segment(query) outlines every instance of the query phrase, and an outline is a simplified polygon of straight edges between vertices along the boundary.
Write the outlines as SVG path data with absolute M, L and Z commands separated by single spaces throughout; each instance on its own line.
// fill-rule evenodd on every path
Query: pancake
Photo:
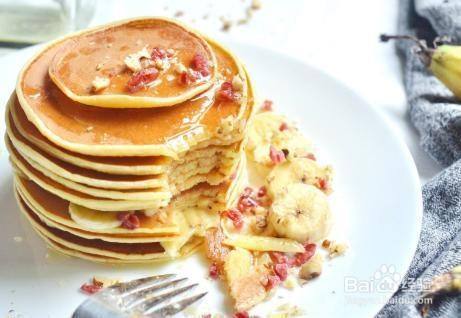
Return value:
M 18 192 L 21 196 L 32 208 L 36 213 L 59 224 L 84 231 L 89 229 L 72 220 L 69 211 L 69 201 L 61 198 L 43 189 L 31 181 L 26 180 L 22 178 L 16 178 L 15 183 Z M 160 221 L 158 218 L 145 216 L 141 213 L 138 215 L 140 223 L 139 228 L 130 230 L 122 227 L 103 229 L 97 231 L 102 234 L 115 234 L 121 237 L 157 236 L 178 235 L 180 230 L 176 223 L 172 214 L 168 213 L 165 218 Z M 103 213 L 116 213 L 114 212 L 100 212 Z
M 94 197 L 118 200 L 145 201 L 149 200 L 156 201 L 168 200 L 171 196 L 167 189 L 163 188 L 139 189 L 130 189 L 114 190 L 101 188 L 91 187 L 65 179 L 42 166 L 32 161 L 29 162 L 21 156 L 17 150 L 13 148 L 10 142 L 7 142 L 6 145 L 13 163 L 25 174 L 31 179 L 44 177 L 57 183 L 66 188 L 76 191 L 80 193 L 89 195 Z
M 83 105 L 68 98 L 49 78 L 47 70 L 60 45 L 59 40 L 45 48 L 25 66 L 19 77 L 16 92 L 11 99 L 15 107 L 22 107 L 29 119 L 47 139 L 65 149 L 82 154 L 97 156 L 166 156 L 177 158 L 179 152 L 187 151 L 196 144 L 210 139 L 230 143 L 231 139 L 240 140 L 249 115 L 247 109 L 252 103 L 252 96 L 247 96 L 248 92 L 247 78 L 241 66 L 233 56 L 215 43 L 210 43 L 217 58 L 219 75 L 222 80 L 231 81 L 236 76 L 242 79 L 242 98 L 232 101 L 214 98 L 220 84 L 216 83 L 212 88 L 188 101 L 171 107 L 144 109 L 106 109 Z M 218 133 L 230 127 L 235 128 L 223 134 Z
M 73 34 L 57 41 L 55 45 L 59 47 L 49 66 L 49 74 L 54 83 L 71 99 L 84 104 L 102 107 L 125 108 L 136 108 L 170 106 L 183 102 L 208 89 L 215 82 L 216 72 L 216 58 L 206 40 L 196 32 L 173 20 L 162 18 L 142 18 L 109 24 Z M 127 89 L 127 84 L 135 73 L 126 66 L 124 60 L 129 55 L 136 54 L 145 48 L 148 55 L 143 58 L 153 64 L 158 76 L 156 80 L 159 84 L 134 92 Z M 195 81 L 186 86 L 178 81 L 174 65 L 179 64 L 186 66 L 190 65 L 195 55 L 201 55 L 208 70 Z M 110 79 L 110 85 L 101 91 L 93 92 L 91 82 L 98 76 Z M 165 52 L 156 52 L 163 56 L 151 61 L 151 55 L 154 49 L 174 50 L 169 58 Z M 158 59 L 161 64 L 160 71 L 154 66 Z M 176 80 L 169 80 L 173 75 Z
M 101 156 L 96 156 L 84 155 L 67 150 L 54 144 L 47 139 L 38 130 L 27 118 L 23 110 L 19 105 L 13 103 L 14 95 L 9 98 L 7 107 L 10 111 L 12 118 L 11 122 L 21 136 L 29 142 L 48 154 L 54 157 L 77 166 L 107 173 L 119 174 L 142 175 L 157 174 L 165 171 L 170 159 L 160 156 L 147 156 L 143 157 L 139 156 L 130 157 L 126 156 L 121 157 Z
M 32 225 L 35 230 L 43 237 L 50 241 L 55 242 L 69 250 L 74 250 L 78 252 L 117 259 L 125 261 L 129 261 L 133 262 L 160 259 L 172 259 L 171 254 L 168 254 L 159 242 L 145 243 L 131 243 L 127 244 L 123 243 L 106 242 L 98 239 L 85 239 L 55 228 L 49 227 L 36 215 L 31 211 L 23 201 L 19 201 L 19 206 L 21 211 Z M 196 246 L 202 243 L 202 240 L 198 239 L 192 244 Z M 184 253 L 180 250 L 176 255 L 180 256 Z M 187 246 L 186 250 L 191 248 L 191 246 Z

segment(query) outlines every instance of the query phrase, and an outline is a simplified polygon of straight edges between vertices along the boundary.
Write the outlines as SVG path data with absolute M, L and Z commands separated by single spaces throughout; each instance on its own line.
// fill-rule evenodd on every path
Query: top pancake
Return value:
M 88 106 L 67 97 L 51 79 L 48 73 L 49 67 L 62 44 L 68 40 L 65 39 L 54 43 L 45 48 L 25 66 L 20 75 L 16 89 L 16 96 L 12 96 L 12 103 L 23 109 L 27 117 L 45 137 L 55 144 L 63 148 L 80 154 L 98 156 L 167 156 L 176 158 L 179 152 L 186 151 L 199 142 L 218 137 L 229 141 L 229 134 L 240 130 L 234 129 L 225 136 L 218 135 L 224 119 L 231 118 L 231 127 L 237 127 L 246 122 L 247 117 L 252 113 L 247 110 L 254 104 L 246 75 L 241 65 L 232 54 L 217 44 L 208 40 L 216 57 L 219 81 L 215 82 L 210 89 L 187 101 L 171 107 L 135 109 L 114 109 Z M 223 81 L 232 82 L 235 77 L 242 79 L 241 97 L 237 100 L 228 100 L 216 98 L 217 91 Z
M 115 23 L 71 35 L 60 41 L 56 52 L 49 66 L 49 74 L 54 83 L 71 99 L 81 103 L 100 107 L 121 108 L 135 108 L 171 106 L 187 100 L 209 88 L 215 80 L 216 72 L 216 62 L 215 57 L 208 43 L 197 33 L 174 21 L 163 18 L 145 18 Z M 137 68 L 127 66 L 125 60 L 128 56 L 143 51 L 142 62 L 154 71 L 156 78 L 140 89 L 130 90 L 129 81 L 139 70 L 139 55 L 132 56 Z M 195 55 L 200 55 L 208 66 L 207 70 L 194 82 L 187 85 L 180 83 L 175 66 L 179 63 L 189 68 Z M 110 81 L 109 86 L 96 92 L 91 84 L 96 77 L 105 78 Z

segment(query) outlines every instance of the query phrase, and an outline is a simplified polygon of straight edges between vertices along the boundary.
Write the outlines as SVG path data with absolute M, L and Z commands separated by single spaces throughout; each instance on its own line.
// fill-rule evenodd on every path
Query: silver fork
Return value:
M 199 284 L 187 284 L 187 278 L 178 278 L 173 274 L 167 274 L 138 279 L 126 282 L 116 284 L 104 289 L 85 300 L 73 313 L 72 318 L 117 318 L 140 317 L 151 318 L 171 316 L 182 311 L 187 307 L 205 296 L 208 292 L 195 293 L 191 293 Z

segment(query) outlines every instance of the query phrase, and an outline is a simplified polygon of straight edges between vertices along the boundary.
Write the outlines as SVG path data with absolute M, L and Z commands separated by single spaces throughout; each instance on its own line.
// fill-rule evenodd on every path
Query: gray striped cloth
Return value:
M 403 62 L 405 86 L 408 100 L 410 120 L 419 132 L 421 146 L 435 161 L 447 168 L 422 187 L 424 209 L 422 231 L 418 247 L 411 265 L 400 287 L 391 300 L 379 313 L 376 317 L 421 317 L 419 310 L 415 305 L 422 289 L 409 287 L 411 282 L 425 282 L 461 263 L 461 159 L 461 103 L 453 98 L 452 93 L 430 74 L 416 56 L 412 52 L 412 44 L 400 42 L 396 48 Z M 430 42 L 437 36 L 449 35 L 456 43 L 461 43 L 461 0 L 400 0 L 399 33 L 415 35 Z M 461 317 L 461 294 L 453 294 L 435 298 L 426 317 Z

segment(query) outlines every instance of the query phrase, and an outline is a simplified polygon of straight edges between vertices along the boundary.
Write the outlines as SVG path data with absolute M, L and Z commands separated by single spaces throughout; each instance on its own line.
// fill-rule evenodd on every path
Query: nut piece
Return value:
M 331 242 L 330 243 L 328 249 L 329 253 L 329 257 L 331 258 L 342 255 L 344 254 L 348 247 L 347 244 L 333 241 Z
M 102 90 L 108 87 L 110 83 L 110 79 L 106 77 L 102 77 L 96 76 L 94 80 L 92 82 L 93 91 L 97 92 L 98 91 Z
M 140 63 L 141 58 L 150 58 L 150 55 L 147 49 L 147 47 L 144 47 L 143 49 L 139 51 L 129 55 L 125 57 L 124 62 L 125 64 L 131 71 L 136 72 L 140 71 L 142 68 L 141 61 Z
M 320 275 L 322 271 L 323 262 L 323 258 L 320 253 L 316 253 L 313 257 L 300 268 L 299 275 L 300 278 L 305 280 L 309 280 L 319 276 Z
M 234 76 L 232 82 L 232 86 L 235 91 L 241 91 L 243 88 L 243 82 L 240 76 L 239 75 L 235 75 L 237 76 Z

